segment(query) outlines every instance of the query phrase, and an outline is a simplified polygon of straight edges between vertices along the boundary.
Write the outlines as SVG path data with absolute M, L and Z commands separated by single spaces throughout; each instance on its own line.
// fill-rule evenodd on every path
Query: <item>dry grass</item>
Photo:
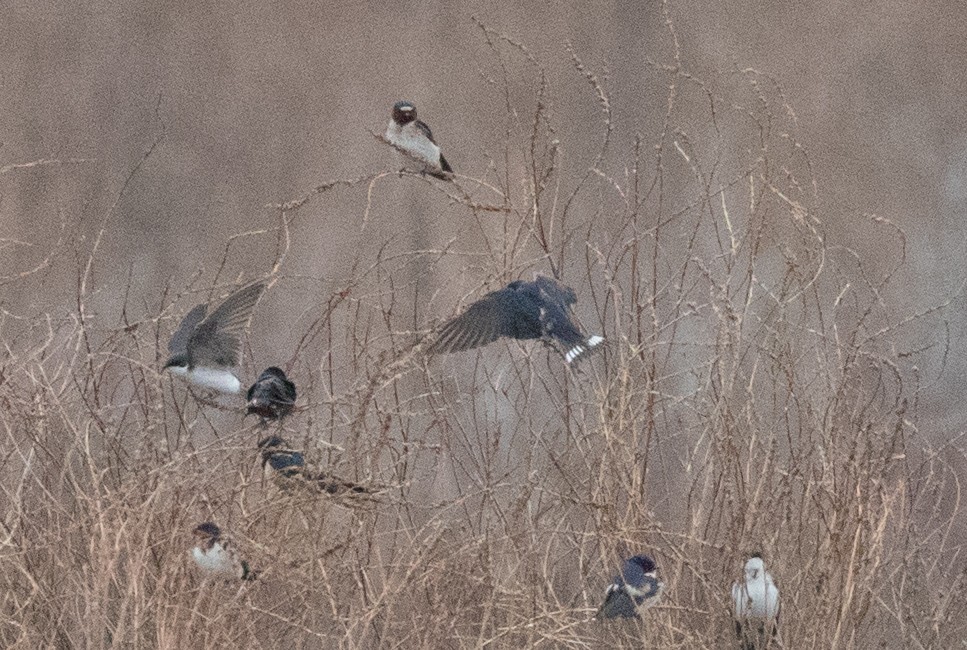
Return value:
M 605 79 L 571 51 L 574 83 L 586 85 L 600 150 L 576 153 L 557 137 L 552 83 L 528 48 L 481 25 L 481 75 L 504 101 L 504 150 L 493 154 L 487 178 L 458 177 L 453 185 L 389 171 L 330 183 L 272 209 L 270 227 L 231 238 L 210 284 L 134 299 L 122 278 L 95 280 L 99 247 L 80 250 L 74 306 L 0 322 L 0 476 L 4 502 L 0 551 L 0 646 L 11 648 L 153 647 L 338 648 L 616 647 L 723 648 L 735 643 L 728 613 L 729 589 L 749 551 L 763 550 L 783 594 L 782 645 L 787 648 L 955 647 L 967 632 L 961 539 L 957 440 L 937 449 L 916 424 L 923 384 L 917 359 L 943 352 L 939 335 L 910 345 L 910 331 L 940 329 L 945 305 L 923 314 L 900 314 L 884 297 L 905 250 L 904 234 L 880 218 L 869 221 L 870 244 L 896 253 L 894 268 L 874 268 L 861 253 L 828 241 L 806 151 L 796 140 L 795 116 L 776 83 L 751 70 L 739 70 L 710 86 L 686 73 L 676 53 L 663 65 L 669 93 L 663 133 L 638 135 L 613 114 Z M 358 193 L 360 242 L 373 218 L 392 218 L 380 197 L 395 186 L 440 200 L 445 217 L 467 225 L 462 237 L 417 249 L 398 239 L 364 247 L 323 304 L 301 305 L 305 332 L 297 348 L 247 364 L 247 380 L 263 365 L 281 364 L 300 386 L 300 410 L 285 423 L 286 436 L 339 475 L 397 486 L 376 503 L 278 491 L 262 479 L 255 446 L 261 432 L 236 408 L 199 401 L 158 371 L 171 330 L 192 303 L 229 288 L 234 250 L 255 240 L 276 292 L 299 295 L 323 279 L 290 276 L 292 226 L 340 192 Z M 573 373 L 538 344 L 501 343 L 478 352 L 428 360 L 421 354 L 419 334 L 484 290 L 535 271 L 555 272 L 577 289 L 584 326 L 609 338 L 608 350 Z M 589 622 L 621 555 L 643 551 L 657 557 L 668 595 L 640 624 Z M 232 532 L 262 576 L 253 584 L 203 583 L 191 568 L 188 553 L 193 525 L 210 517 Z M 86 305 L 100 287 L 125 303 L 121 322 L 107 323 Z M 127 320 L 143 301 L 152 306 L 140 320 Z M 59 264 L 53 255 L 30 274 Z M 97 239 L 112 237 L 106 217 Z

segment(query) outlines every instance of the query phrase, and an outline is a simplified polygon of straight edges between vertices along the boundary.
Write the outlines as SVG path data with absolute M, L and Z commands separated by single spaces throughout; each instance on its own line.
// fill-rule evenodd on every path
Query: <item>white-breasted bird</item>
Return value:
M 766 571 L 764 561 L 758 554 L 754 554 L 745 562 L 744 581 L 734 583 L 732 588 L 733 614 L 737 634 L 743 650 L 757 650 L 768 647 L 771 640 L 777 634 L 780 605 L 779 592 L 770 573 Z
M 596 614 L 596 618 L 606 619 L 613 618 L 640 618 L 639 609 L 647 609 L 657 603 L 664 588 L 664 583 L 657 578 L 657 567 L 653 559 L 647 555 L 636 555 L 623 562 L 620 575 L 616 576 L 606 590 L 605 600 Z
M 410 157 L 424 164 L 423 172 L 444 180 L 452 180 L 453 171 L 434 139 L 432 132 L 428 125 L 418 119 L 415 105 L 408 101 L 399 101 L 393 107 L 392 116 L 384 136 L 386 140 Z
M 250 321 L 254 307 L 265 288 L 264 282 L 256 282 L 238 290 L 229 296 L 207 317 L 208 303 L 203 303 L 195 306 L 184 318 L 169 343 L 169 352 L 171 356 L 163 368 L 195 385 L 222 393 L 235 394 L 242 392 L 242 384 L 231 368 L 239 364 L 243 334 Z
M 197 541 L 191 552 L 196 563 L 204 572 L 208 576 L 229 579 L 254 580 L 257 574 L 251 570 L 247 562 L 241 558 L 237 549 L 232 540 L 222 534 L 221 530 L 215 523 L 208 521 L 198 525 L 193 531 Z

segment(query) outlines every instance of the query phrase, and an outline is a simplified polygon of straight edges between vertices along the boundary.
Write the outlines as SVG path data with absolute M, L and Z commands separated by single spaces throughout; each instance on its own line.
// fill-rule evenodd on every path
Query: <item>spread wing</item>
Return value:
M 203 303 L 192 308 L 181 322 L 178 329 L 172 337 L 168 347 L 169 352 L 172 356 L 187 353 L 188 341 L 195 328 L 204 317 L 207 311 L 207 304 Z
M 428 353 L 455 352 L 467 350 L 488 344 L 505 335 L 510 335 L 512 331 L 512 321 L 514 317 L 512 297 L 505 288 L 488 294 L 473 304 L 461 315 L 451 320 L 442 327 L 435 342 L 429 348 Z
M 241 338 L 250 321 L 253 310 L 265 287 L 264 282 L 257 282 L 241 289 L 231 295 L 194 329 L 187 342 L 187 351 L 196 363 L 202 362 L 229 367 L 237 365 L 240 357 Z

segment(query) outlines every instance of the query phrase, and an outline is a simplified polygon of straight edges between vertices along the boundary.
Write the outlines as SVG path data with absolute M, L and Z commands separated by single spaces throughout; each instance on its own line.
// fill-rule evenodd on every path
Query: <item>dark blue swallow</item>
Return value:
M 261 451 L 263 468 L 267 473 L 271 473 L 276 481 L 283 489 L 303 485 L 330 494 L 349 492 L 360 494 L 369 494 L 376 491 L 366 487 L 322 473 L 308 470 L 302 452 L 290 448 L 287 442 L 279 436 L 269 436 L 259 442 L 258 446 Z
M 656 604 L 665 585 L 657 578 L 657 568 L 652 558 L 647 555 L 637 555 L 623 562 L 621 574 L 615 577 L 607 589 L 605 600 L 595 618 L 640 618 L 638 611 L 641 607 L 646 608 Z
M 428 349 L 429 354 L 462 351 L 486 345 L 502 337 L 521 339 L 540 339 L 562 345 L 565 361 L 570 364 L 578 360 L 604 341 L 603 336 L 583 334 L 571 319 L 570 308 L 577 301 L 575 292 L 570 288 L 549 277 L 537 275 L 533 282 L 515 281 L 503 288 L 487 294 L 441 328 L 435 340 Z
M 266 369 L 261 373 L 255 383 L 247 391 L 247 414 L 257 414 L 263 421 L 272 420 L 279 420 L 291 413 L 296 399 L 296 389 L 294 383 L 289 380 L 281 369 L 273 366 Z

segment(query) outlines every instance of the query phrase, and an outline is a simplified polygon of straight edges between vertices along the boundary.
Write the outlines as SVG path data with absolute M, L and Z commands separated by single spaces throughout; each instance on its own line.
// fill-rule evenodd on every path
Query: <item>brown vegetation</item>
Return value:
M 0 327 L 0 490 L 0 647 L 584 648 L 597 647 L 723 648 L 734 644 L 729 591 L 750 551 L 763 552 L 783 594 L 781 638 L 785 648 L 952 647 L 967 634 L 965 589 L 956 528 L 963 526 L 958 475 L 917 425 L 924 380 L 917 364 L 944 344 L 937 334 L 911 344 L 909 331 L 940 329 L 945 304 L 919 314 L 895 308 L 885 296 L 905 258 L 905 234 L 884 218 L 868 221 L 868 240 L 896 264 L 872 268 L 863 253 L 828 242 L 808 153 L 798 140 L 795 114 L 774 81 L 750 69 L 707 83 L 684 71 L 669 22 L 670 59 L 649 66 L 668 86 L 661 132 L 638 132 L 614 114 L 607 80 L 569 47 L 570 78 L 551 82 L 542 58 L 504 34 L 475 23 L 480 68 L 501 103 L 502 150 L 492 153 L 482 178 L 469 177 L 474 149 L 450 156 L 446 133 L 436 132 L 458 175 L 453 184 L 395 171 L 396 153 L 365 136 L 358 145 L 382 148 L 385 171 L 325 183 L 263 210 L 263 227 L 222 237 L 223 256 L 185 281 L 138 289 L 129 274 L 99 272 L 111 246 L 120 246 L 119 206 L 165 136 L 162 96 L 153 141 L 93 226 L 59 214 L 39 262 L 1 271 L 4 290 L 39 290 L 71 301 L 4 314 Z M 278 365 L 299 385 L 300 404 L 283 429 L 314 465 L 350 480 L 393 486 L 376 501 L 279 489 L 263 479 L 256 443 L 264 433 L 239 403 L 201 401 L 160 371 L 168 338 L 188 307 L 256 277 L 273 282 L 257 312 L 243 381 L 251 382 L 263 366 Z M 589 331 L 605 333 L 608 348 L 573 371 L 539 343 L 502 342 L 478 351 L 427 359 L 420 336 L 487 290 L 537 271 L 559 274 L 578 294 L 577 314 Z M 622 556 L 639 551 L 655 556 L 667 589 L 641 623 L 590 621 Z M 260 577 L 253 584 L 205 583 L 192 569 L 188 550 L 194 525 L 209 518 L 231 531 Z M 350 205 L 337 237 L 357 242 L 341 274 L 323 278 L 299 270 L 314 251 L 299 244 L 299 230 Z M 588 120 L 566 127 L 595 133 L 597 148 L 589 154 L 571 149 L 555 112 L 556 82 L 580 86 Z M 38 161 L 68 181 L 85 162 Z M 404 227 L 400 203 L 419 214 Z M 373 226 L 398 220 L 397 235 Z M 3 167 L 3 181 L 25 169 Z

